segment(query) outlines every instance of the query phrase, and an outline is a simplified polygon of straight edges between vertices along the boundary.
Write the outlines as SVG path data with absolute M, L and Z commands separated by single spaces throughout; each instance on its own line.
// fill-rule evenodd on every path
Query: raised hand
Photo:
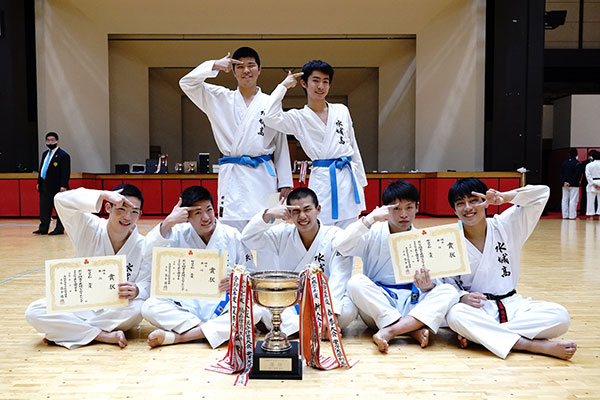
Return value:
M 480 208 L 487 208 L 488 206 L 505 204 L 507 201 L 504 196 L 504 194 L 494 189 L 488 189 L 485 195 L 481 193 L 473 191 L 472 195 L 476 196 L 482 199 L 484 201 L 474 206 Z
M 398 203 L 393 203 L 395 204 L 386 205 L 379 207 L 377 207 L 369 214 L 372 215 L 375 222 L 384 222 L 388 220 L 390 215 L 390 209 L 394 208 L 394 207 L 398 206 Z
M 181 207 L 182 201 L 180 197 L 178 202 L 173 208 L 171 212 L 167 217 L 167 218 L 173 225 L 188 222 L 189 216 L 189 212 L 191 207 Z
M 290 89 L 296 86 L 297 84 L 297 78 L 298 78 L 303 75 L 303 72 L 295 73 L 290 72 L 292 71 L 288 71 L 288 76 L 287 74 L 286 78 L 280 83 L 288 89 Z
M 237 64 L 242 64 L 244 63 L 238 60 L 230 58 L 230 52 L 228 52 L 226 56 L 220 59 L 215 61 L 213 66 L 213 70 L 218 70 L 226 72 L 230 72 L 235 66 Z
M 268 209 L 266 211 L 263 215 L 263 221 L 267 222 L 273 219 L 278 219 L 287 220 L 291 218 L 291 211 L 295 209 L 299 209 L 299 206 L 289 206 L 285 204 L 286 200 L 281 197 L 278 205 Z
M 195 206 L 187 207 L 181 207 L 182 201 L 180 197 L 178 202 L 173 208 L 171 212 L 165 219 L 161 224 L 160 232 L 163 237 L 165 237 L 172 227 L 178 224 L 188 222 L 189 218 L 189 213 L 200 208 Z
M 122 189 L 115 191 L 103 191 L 100 197 L 110 203 L 115 207 L 119 208 L 120 207 L 127 206 L 135 208 L 135 205 L 124 196 L 120 193 L 124 190 Z

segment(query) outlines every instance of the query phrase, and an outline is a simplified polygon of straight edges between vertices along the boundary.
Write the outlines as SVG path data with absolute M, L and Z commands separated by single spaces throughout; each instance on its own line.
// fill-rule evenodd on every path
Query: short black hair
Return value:
M 233 54 L 232 59 L 239 60 L 241 59 L 239 58 L 244 58 L 248 57 L 250 58 L 254 58 L 255 62 L 259 68 L 261 64 L 259 56 L 257 52 L 253 49 L 249 47 L 239 47 Z
M 143 206 L 144 200 L 143 195 L 140 189 L 134 185 L 130 184 L 121 184 L 112 189 L 112 191 L 117 191 L 121 189 L 123 189 L 120 193 L 121 195 L 129 197 L 133 197 L 139 199 L 140 201 L 140 210 Z
M 571 148 L 569 153 L 570 157 L 576 157 L 578 154 L 578 152 L 576 148 Z
M 464 178 L 456 181 L 449 190 L 448 195 L 448 200 L 451 207 L 455 210 L 455 202 L 459 200 L 464 198 L 471 197 L 473 191 L 478 192 L 484 194 L 487 192 L 488 188 L 486 184 L 482 180 L 478 178 Z
M 319 60 L 313 60 L 306 63 L 302 68 L 303 74 L 301 78 L 305 83 L 308 83 L 308 79 L 311 74 L 315 71 L 319 71 L 324 73 L 329 76 L 329 83 L 332 84 L 334 74 L 334 70 L 332 66 L 326 62 Z
M 214 201 L 212 195 L 205 187 L 197 186 L 191 186 L 184 190 L 181 194 L 182 203 L 181 206 L 184 207 L 188 207 L 193 206 L 196 202 L 208 200 L 214 208 Z
M 307 197 L 311 197 L 313 201 L 315 207 L 318 207 L 319 203 L 316 193 L 312 190 L 306 187 L 300 187 L 291 191 L 286 200 L 287 205 L 291 205 L 291 200 L 299 200 Z
M 413 184 L 404 180 L 399 180 L 389 184 L 384 191 L 382 195 L 382 201 L 384 205 L 388 205 L 393 204 L 396 200 L 400 201 L 405 200 L 412 201 L 418 204 L 420 196 L 419 192 Z
M 48 139 L 50 137 L 54 137 L 58 142 L 59 138 L 59 137 L 57 133 L 55 132 L 49 132 L 45 135 L 45 139 Z

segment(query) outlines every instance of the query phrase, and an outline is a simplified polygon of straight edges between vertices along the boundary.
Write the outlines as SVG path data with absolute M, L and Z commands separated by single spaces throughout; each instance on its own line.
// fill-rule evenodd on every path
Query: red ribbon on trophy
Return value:
M 309 264 L 300 275 L 302 287 L 302 297 L 300 303 L 300 353 L 307 365 L 318 369 L 329 370 L 341 367 L 351 368 L 359 361 L 348 359 L 344 351 L 331 300 L 331 296 L 327 281 L 322 270 L 315 265 Z M 320 354 L 321 337 L 325 325 L 329 333 L 329 340 L 333 353 L 333 357 L 326 357 Z
M 236 265 L 231 274 L 230 279 L 230 298 L 229 307 L 231 326 L 230 336 L 227 353 L 217 364 L 205 369 L 212 371 L 227 374 L 231 374 L 242 371 L 235 381 L 234 386 L 241 385 L 245 386 L 248 381 L 248 377 L 253 365 L 254 342 L 253 305 L 252 294 L 249 275 L 245 268 Z

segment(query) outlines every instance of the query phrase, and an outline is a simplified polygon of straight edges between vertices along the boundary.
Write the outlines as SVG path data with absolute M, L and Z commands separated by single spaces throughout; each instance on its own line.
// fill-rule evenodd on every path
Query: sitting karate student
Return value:
M 333 307 L 339 328 L 344 328 L 357 317 L 357 311 L 350 300 L 346 295 L 346 284 L 352 273 L 353 263 L 352 257 L 345 257 L 338 253 L 332 244 L 335 235 L 341 232 L 340 228 L 324 225 L 317 219 L 321 209 L 316 194 L 310 189 L 301 187 L 293 190 L 287 198 L 287 206 L 282 203 L 255 215 L 242 232 L 242 242 L 249 248 L 257 250 L 258 270 L 283 270 L 301 272 L 310 262 L 318 265 L 324 272 L 331 294 Z M 298 331 L 298 315 L 295 307 L 288 307 L 282 314 L 283 322 L 281 328 L 286 335 L 290 335 Z M 291 218 L 294 224 L 284 223 L 273 225 L 276 219 L 286 220 Z M 270 320 L 264 320 L 266 325 Z
M 169 215 L 147 235 L 147 250 L 150 255 L 154 246 L 165 247 L 206 249 L 219 249 L 228 251 L 228 275 L 235 264 L 245 265 L 248 271 L 254 271 L 253 258 L 249 250 L 241 244 L 239 230 L 216 220 L 212 195 L 207 189 L 199 186 L 192 186 L 183 191 L 179 200 Z M 142 306 L 142 314 L 145 319 L 158 328 L 149 334 L 147 342 L 150 347 L 191 341 L 206 338 L 213 349 L 230 339 L 230 330 L 229 305 L 216 300 L 174 299 L 150 297 Z M 229 289 L 229 280 L 227 276 L 220 284 L 220 288 L 224 291 Z M 260 320 L 260 316 L 255 316 L 255 323 Z
M 384 206 L 377 208 L 367 216 L 353 223 L 336 238 L 335 245 L 341 254 L 360 257 L 363 262 L 363 274 L 354 274 L 348 283 L 348 294 L 356 306 L 361 317 L 368 326 L 380 329 L 371 337 L 381 352 L 388 352 L 389 341 L 396 336 L 408 333 L 425 348 L 429 341 L 429 329 L 436 333 L 447 312 L 458 300 L 458 293 L 452 285 L 430 280 L 429 271 L 423 269 L 415 273 L 414 284 L 396 284 L 388 242 L 388 235 L 414 229 L 412 225 L 419 207 L 419 193 L 412 184 L 403 180 L 390 183 L 381 196 Z
M 305 64 L 300 73 L 288 75 L 276 88 L 271 95 L 264 120 L 266 125 L 284 133 L 293 135 L 297 138 L 306 154 L 312 159 L 312 165 L 308 187 L 316 193 L 323 207 L 320 219 L 325 225 L 334 225 L 344 228 L 355 221 L 365 207 L 364 193 L 363 188 L 368 185 L 362 160 L 355 136 L 351 117 L 348 108 L 343 104 L 330 103 L 326 101 L 334 73 L 333 67 L 324 61 L 314 60 Z M 296 77 L 302 76 L 300 82 L 307 96 L 307 104 L 301 109 L 294 109 L 284 112 L 282 108 L 282 101 L 288 89 L 297 85 Z
M 141 309 L 144 300 L 149 296 L 150 274 L 150 266 L 143 262 L 144 248 L 144 237 L 138 233 L 136 223 L 142 213 L 143 197 L 141 191 L 133 185 L 126 184 L 117 186 L 113 191 L 103 191 L 80 188 L 56 194 L 54 202 L 57 212 L 75 249 L 75 257 L 83 257 L 125 255 L 127 264 L 127 282 L 118 283 L 119 298 L 129 299 L 128 306 L 120 308 L 92 310 L 69 313 L 46 314 L 46 299 L 40 299 L 30 304 L 25 315 L 28 322 L 38 331 L 45 334 L 45 342 L 52 342 L 70 349 L 85 345 L 95 340 L 101 342 L 117 344 L 122 348 L 128 345 L 123 331 L 129 330 L 142 322 Z M 100 210 L 103 200 L 107 202 L 105 207 L 109 220 L 91 214 Z
M 511 350 L 521 350 L 549 355 L 563 359 L 570 359 L 576 351 L 576 342 L 560 340 L 552 341 L 547 339 L 558 337 L 566 332 L 570 324 L 569 314 L 563 306 L 555 303 L 525 299 L 515 291 L 520 273 L 520 254 L 524 244 L 533 231 L 548 199 L 550 191 L 547 186 L 528 186 L 505 192 L 488 189 L 484 182 L 476 178 L 465 178 L 457 181 L 449 190 L 448 201 L 463 224 L 471 270 L 470 274 L 445 279 L 455 285 L 461 292 L 460 302 L 451 308 L 447 316 L 447 322 L 451 329 L 458 333 L 459 345 L 464 349 L 470 341 L 481 344 L 500 358 L 506 358 Z M 486 207 L 500 204 L 513 203 L 512 207 L 493 218 L 486 218 Z

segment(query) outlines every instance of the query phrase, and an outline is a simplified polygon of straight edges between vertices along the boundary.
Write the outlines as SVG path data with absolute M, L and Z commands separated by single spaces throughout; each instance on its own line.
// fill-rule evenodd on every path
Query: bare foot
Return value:
M 469 344 L 469 341 L 465 338 L 459 334 L 457 334 L 457 339 L 459 343 L 459 347 L 463 349 L 467 348 Z
M 127 346 L 127 342 L 125 334 L 120 330 L 109 332 L 103 331 L 94 339 L 98 341 L 111 344 L 119 344 L 120 348 L 124 348 Z
M 424 348 L 428 346 L 429 340 L 429 330 L 425 327 L 422 328 L 411 332 L 409 332 L 409 335 L 415 339 L 416 341 L 420 343 L 421 348 Z
M 160 329 L 156 329 L 148 335 L 147 344 L 152 348 L 160 346 L 164 341 L 166 333 L 166 331 Z
M 387 342 L 393 338 L 393 336 L 390 337 L 390 335 L 386 330 L 386 328 L 383 328 L 373 335 L 372 338 L 374 342 L 378 347 L 380 352 L 387 353 L 389 348 L 389 343 Z
M 524 338 L 520 338 L 512 349 L 519 350 L 523 350 L 535 353 L 543 354 L 566 360 L 571 359 L 577 349 L 576 343 L 572 341 L 560 340 L 543 340 L 537 339 L 529 340 Z

